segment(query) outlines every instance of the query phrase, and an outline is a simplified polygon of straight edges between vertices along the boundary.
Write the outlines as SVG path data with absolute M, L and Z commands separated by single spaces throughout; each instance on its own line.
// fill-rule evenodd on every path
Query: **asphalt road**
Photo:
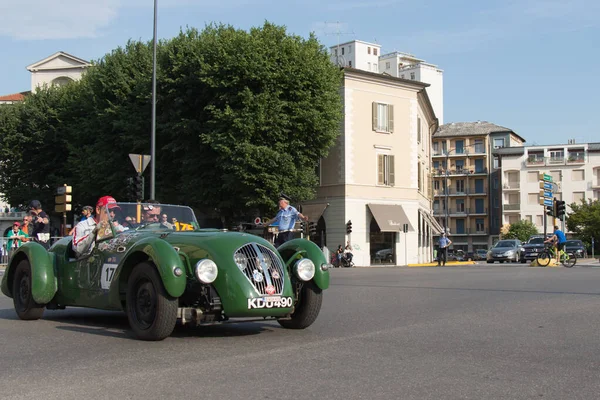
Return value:
M 125 314 L 72 308 L 62 311 L 47 311 L 42 321 L 17 321 L 10 299 L 0 295 L 0 399 L 152 399 L 187 398 L 247 400 L 260 399 L 596 399 L 600 392 L 600 338 L 598 321 L 600 312 L 600 268 L 528 268 L 521 265 L 479 265 L 466 267 L 426 268 L 361 268 L 332 270 L 332 287 L 325 292 L 324 306 L 316 323 L 304 331 L 285 330 L 272 321 L 190 329 L 178 327 L 172 337 L 160 342 L 142 342 L 131 338 Z

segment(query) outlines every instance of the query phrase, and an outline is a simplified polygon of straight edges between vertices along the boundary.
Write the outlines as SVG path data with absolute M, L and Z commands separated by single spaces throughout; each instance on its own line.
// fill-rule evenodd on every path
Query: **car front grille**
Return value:
M 284 287 L 284 266 L 277 254 L 265 246 L 255 243 L 249 243 L 236 250 L 234 254 L 234 260 L 239 269 L 246 277 L 260 295 L 281 295 Z

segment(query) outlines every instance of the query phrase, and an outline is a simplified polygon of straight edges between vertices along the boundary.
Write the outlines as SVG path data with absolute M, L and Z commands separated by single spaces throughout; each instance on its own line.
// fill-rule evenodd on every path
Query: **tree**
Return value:
M 507 233 L 503 235 L 503 239 L 518 239 L 523 242 L 526 242 L 530 236 L 539 234 L 537 228 L 532 222 L 525 220 L 521 220 L 509 225 L 510 226 Z
M 600 200 L 582 199 L 579 204 L 573 202 L 570 206 L 571 212 L 566 219 L 567 229 L 575 234 L 575 237 L 583 241 L 587 248 L 591 247 L 592 238 L 594 238 L 595 244 L 595 251 L 596 255 L 600 249 L 599 241 L 600 241 Z

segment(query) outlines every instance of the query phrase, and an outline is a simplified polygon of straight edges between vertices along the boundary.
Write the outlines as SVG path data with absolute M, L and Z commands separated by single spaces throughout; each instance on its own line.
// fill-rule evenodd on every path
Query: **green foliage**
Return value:
M 278 194 L 283 191 L 299 202 L 313 197 L 317 183 L 316 168 L 320 158 L 325 157 L 338 135 L 342 112 L 340 95 L 341 71 L 330 62 L 327 51 L 312 35 L 307 39 L 287 34 L 285 28 L 266 23 L 261 27 L 245 31 L 222 25 L 209 25 L 202 31 L 187 29 L 174 38 L 159 43 L 157 60 L 156 197 L 163 202 L 186 204 L 228 218 L 260 211 L 266 214 L 274 211 Z M 151 43 L 129 41 L 125 47 L 116 49 L 96 62 L 79 81 L 62 88 L 53 87 L 31 94 L 24 103 L 0 108 L 0 190 L 11 204 L 25 204 L 34 197 L 51 204 L 55 188 L 65 183 L 73 186 L 74 203 L 91 204 L 100 196 L 110 194 L 119 200 L 135 200 L 128 195 L 127 178 L 135 174 L 128 153 L 150 154 L 152 51 Z M 149 167 L 144 176 L 149 183 Z
M 566 224 L 569 231 L 573 232 L 576 238 L 582 240 L 587 247 L 591 247 L 592 238 L 594 238 L 595 244 L 595 254 L 600 253 L 600 244 L 598 243 L 600 240 L 600 201 L 588 199 L 582 199 L 579 204 L 573 202 L 570 206 L 571 210 L 566 220 Z
M 518 239 L 523 242 L 527 241 L 531 235 L 536 235 L 540 233 L 537 228 L 532 222 L 525 220 L 520 220 L 510 225 L 508 232 L 501 238 L 506 239 Z

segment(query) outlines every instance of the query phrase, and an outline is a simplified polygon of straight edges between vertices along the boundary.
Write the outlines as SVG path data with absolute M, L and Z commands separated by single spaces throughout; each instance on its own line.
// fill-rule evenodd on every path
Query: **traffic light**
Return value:
M 317 234 L 317 230 L 316 225 L 314 222 L 310 222 L 308 223 L 309 235 L 312 236 L 313 236 Z
M 552 206 L 546 206 L 546 215 L 553 217 L 554 215 L 554 207 Z
M 556 211 L 555 215 L 558 219 L 559 218 L 563 217 L 566 213 L 566 208 L 565 201 L 560 200 L 556 200 Z
M 301 220 L 300 225 L 301 230 L 303 233 L 307 231 L 305 229 L 306 227 L 305 223 L 303 220 L 302 222 Z
M 352 232 L 352 223 L 350 219 L 346 224 L 346 233 L 349 234 Z

